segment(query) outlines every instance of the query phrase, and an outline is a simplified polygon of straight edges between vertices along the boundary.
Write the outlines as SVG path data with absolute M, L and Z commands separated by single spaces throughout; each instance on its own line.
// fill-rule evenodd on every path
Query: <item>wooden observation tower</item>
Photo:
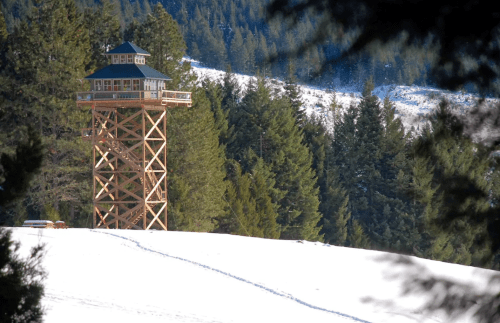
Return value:
M 147 230 L 153 228 L 167 231 L 167 108 L 180 106 L 191 107 L 191 93 L 164 90 L 170 78 L 146 65 L 145 60 L 149 53 L 131 43 L 127 42 L 106 53 L 113 63 L 85 78 L 91 82 L 91 91 L 77 93 L 77 105 L 91 106 L 92 112 L 91 127 L 82 129 L 83 139 L 92 141 L 93 153 L 93 228 L 142 229 Z

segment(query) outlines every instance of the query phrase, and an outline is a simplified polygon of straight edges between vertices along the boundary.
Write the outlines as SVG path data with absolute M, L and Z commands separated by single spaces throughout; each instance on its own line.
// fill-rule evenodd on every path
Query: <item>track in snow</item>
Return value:
M 90 230 L 93 232 L 105 234 L 119 238 L 123 239 L 130 242 L 135 243 L 140 249 L 166 257 L 179 260 L 185 262 L 201 267 L 205 269 L 210 270 L 245 283 L 249 284 L 266 291 L 278 296 L 289 299 L 295 302 L 310 308 L 313 309 L 333 314 L 346 318 L 350 319 L 357 322 L 367 323 L 371 323 L 371 322 L 346 314 L 323 308 L 313 305 L 297 298 L 291 295 L 280 292 L 267 287 L 257 283 L 255 283 L 227 272 L 187 259 L 180 257 L 174 256 L 164 253 L 142 246 L 138 241 L 112 233 L 104 232 L 100 230 Z

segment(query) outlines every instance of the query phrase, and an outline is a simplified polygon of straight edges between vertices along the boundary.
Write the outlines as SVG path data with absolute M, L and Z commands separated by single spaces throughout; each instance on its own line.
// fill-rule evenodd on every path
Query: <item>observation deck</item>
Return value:
M 141 105 L 148 105 L 157 106 L 161 105 L 169 107 L 174 107 L 179 106 L 188 107 L 192 106 L 191 92 L 186 92 L 163 90 L 157 90 L 153 91 L 99 91 L 77 92 L 77 105 L 82 106 L 88 105 L 119 108 L 132 107 L 141 107 Z

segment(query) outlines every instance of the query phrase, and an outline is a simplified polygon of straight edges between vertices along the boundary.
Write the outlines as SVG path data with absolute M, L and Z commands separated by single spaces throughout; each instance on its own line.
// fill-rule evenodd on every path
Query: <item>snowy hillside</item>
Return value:
M 429 315 L 420 307 L 427 302 L 435 302 L 428 294 L 413 294 L 407 297 L 402 296 L 403 289 L 411 286 L 410 280 L 417 278 L 438 278 L 464 284 L 454 290 L 455 295 L 478 292 L 498 293 L 500 283 L 489 282 L 497 272 L 380 252 L 332 246 L 317 242 L 271 240 L 219 234 L 178 232 L 72 229 L 64 230 L 13 228 L 13 239 L 21 241 L 23 254 L 27 254 L 30 246 L 45 242 L 47 251 L 44 261 L 48 274 L 43 302 L 47 312 L 45 322 L 52 323 L 81 322 L 171 322 L 265 323 L 366 322 L 389 322 L 393 323 L 420 322 L 473 322 L 470 312 L 455 318 L 442 313 Z
M 375 88 L 373 94 L 379 97 L 382 102 L 387 95 L 394 102 L 396 109 L 396 116 L 400 118 L 408 131 L 413 125 L 415 128 L 420 127 L 426 122 L 424 118 L 435 109 L 443 97 L 452 103 L 460 106 L 458 113 L 463 113 L 475 105 L 479 97 L 469 93 L 446 91 L 430 87 L 412 86 L 402 86 L 389 85 L 385 86 L 380 86 Z M 304 107 L 308 114 L 314 113 L 320 115 L 324 115 L 324 108 L 329 106 L 332 100 L 332 92 L 324 88 L 305 86 L 300 86 Z M 361 97 L 361 92 L 352 88 L 336 88 L 336 95 L 337 101 L 342 104 L 345 109 L 353 102 L 358 103 Z M 225 73 L 221 71 L 203 67 L 199 62 L 187 59 L 191 62 L 194 71 L 200 79 L 207 78 L 214 80 L 221 80 Z M 246 75 L 234 74 L 244 92 L 249 81 L 253 77 Z M 278 90 L 282 90 L 283 83 L 277 80 L 273 80 L 269 83 L 275 86 Z M 485 103 L 490 104 L 496 101 L 492 99 L 487 99 Z

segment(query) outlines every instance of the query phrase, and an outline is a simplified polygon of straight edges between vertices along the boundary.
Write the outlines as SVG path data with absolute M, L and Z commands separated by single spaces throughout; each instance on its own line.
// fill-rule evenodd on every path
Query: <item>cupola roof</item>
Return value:
M 128 42 L 125 42 L 119 46 L 105 53 L 105 55 L 120 54 L 138 54 L 146 56 L 150 56 L 150 53 L 137 46 L 132 43 Z

